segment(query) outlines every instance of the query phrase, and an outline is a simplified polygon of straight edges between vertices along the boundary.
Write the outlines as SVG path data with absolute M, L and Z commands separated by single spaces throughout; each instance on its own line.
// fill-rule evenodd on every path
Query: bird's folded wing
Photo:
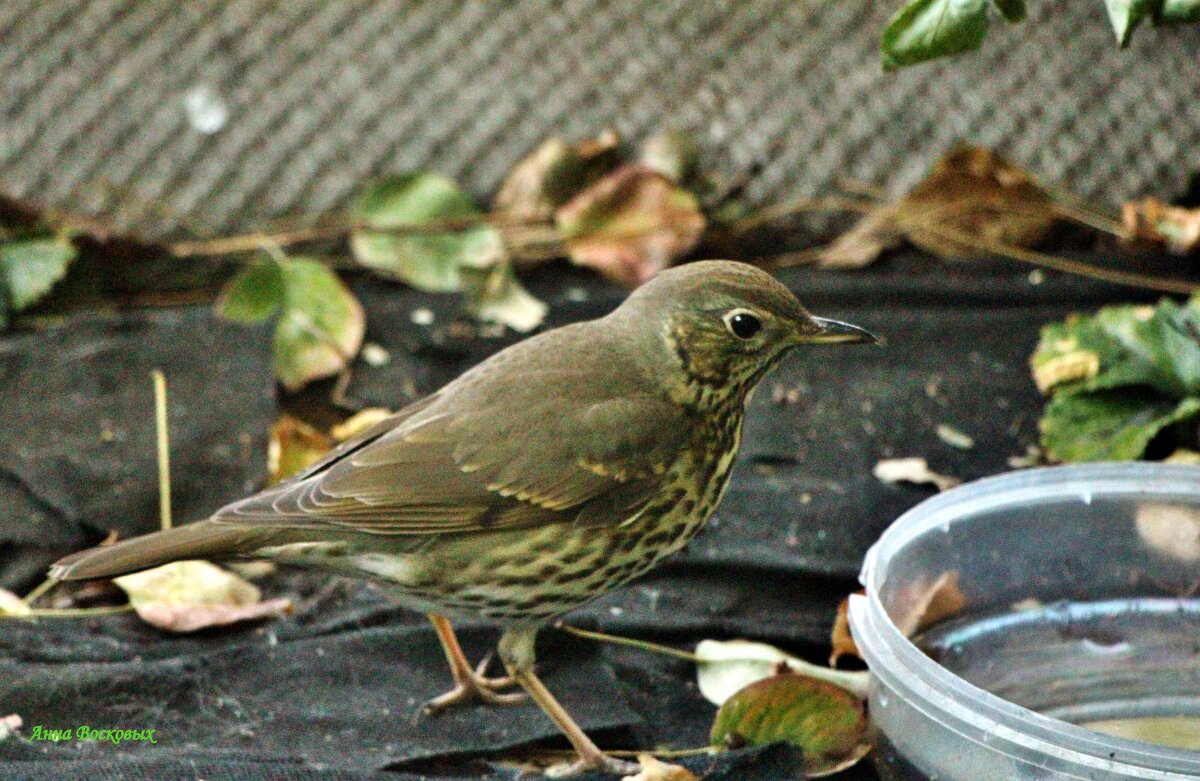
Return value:
M 645 394 L 615 394 L 565 405 L 549 401 L 547 395 L 514 388 L 506 398 L 464 393 L 461 397 L 420 402 L 350 442 L 301 477 L 226 507 L 213 518 L 222 523 L 304 528 L 323 527 L 370 533 L 399 535 L 465 533 L 568 521 L 583 523 L 603 522 L 626 510 L 635 512 L 650 498 L 690 430 L 683 413 L 667 401 Z M 530 387 L 535 392 L 549 380 L 543 376 Z

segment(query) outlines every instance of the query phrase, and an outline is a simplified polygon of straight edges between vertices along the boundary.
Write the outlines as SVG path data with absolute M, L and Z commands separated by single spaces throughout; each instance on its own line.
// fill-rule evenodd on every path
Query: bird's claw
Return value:
M 455 681 L 454 687 L 446 693 L 434 698 L 425 704 L 422 710 L 426 715 L 434 715 L 454 705 L 476 700 L 495 705 L 513 705 L 525 702 L 529 697 L 523 692 L 506 693 L 502 691 L 518 684 L 512 676 L 487 677 L 486 672 L 492 657 L 489 653 L 474 670 Z

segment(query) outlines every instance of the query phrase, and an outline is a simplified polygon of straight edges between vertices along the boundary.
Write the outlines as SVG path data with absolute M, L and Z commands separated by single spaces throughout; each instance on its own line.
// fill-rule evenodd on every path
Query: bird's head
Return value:
M 793 347 L 814 344 L 877 343 L 878 339 L 869 332 L 854 325 L 812 316 L 786 286 L 764 271 L 748 264 L 729 261 L 701 261 L 665 271 L 635 291 L 618 311 L 638 320 L 653 319 L 657 324 L 655 337 L 684 371 L 688 384 L 748 391 Z

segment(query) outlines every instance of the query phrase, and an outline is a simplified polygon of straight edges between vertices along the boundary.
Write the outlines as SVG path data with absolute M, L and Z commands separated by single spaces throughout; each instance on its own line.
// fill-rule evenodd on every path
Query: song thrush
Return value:
M 263 558 L 384 581 L 407 606 L 430 613 L 455 677 L 456 689 L 432 702 L 436 708 L 471 695 L 506 703 L 521 695 L 497 693 L 508 683 L 518 682 L 570 740 L 580 758 L 562 773 L 598 769 L 627 773 L 630 764 L 604 756 L 534 674 L 534 641 L 538 626 L 647 571 L 692 539 L 721 499 L 739 443 L 747 395 L 792 346 L 819 343 L 875 342 L 875 337 L 859 327 L 811 316 L 785 286 L 757 267 L 726 261 L 703 261 L 666 271 L 637 290 L 609 316 L 548 331 L 503 350 L 440 389 L 339 447 L 302 475 L 217 511 L 210 519 L 68 556 L 52 567 L 52 576 L 64 579 L 109 577 L 181 559 Z M 510 677 L 489 680 L 467 663 L 445 615 L 480 615 L 506 624 L 498 651 Z

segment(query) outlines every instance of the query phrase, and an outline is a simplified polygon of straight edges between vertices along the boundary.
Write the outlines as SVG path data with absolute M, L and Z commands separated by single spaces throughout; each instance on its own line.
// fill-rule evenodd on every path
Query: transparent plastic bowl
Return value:
M 867 594 L 851 598 L 850 621 L 855 640 L 871 671 L 870 710 L 880 772 L 885 778 L 984 781 L 1072 779 L 1200 779 L 1200 752 L 1109 736 L 1080 725 L 1108 718 L 1200 718 L 1200 466 L 1129 463 L 1046 468 L 1012 473 L 965 485 L 927 500 L 898 519 L 869 551 L 861 576 Z M 906 639 L 897 624 L 910 623 L 930 585 L 946 576 L 954 580 L 963 605 L 954 615 Z M 942 625 L 956 626 L 937 661 L 919 645 Z

